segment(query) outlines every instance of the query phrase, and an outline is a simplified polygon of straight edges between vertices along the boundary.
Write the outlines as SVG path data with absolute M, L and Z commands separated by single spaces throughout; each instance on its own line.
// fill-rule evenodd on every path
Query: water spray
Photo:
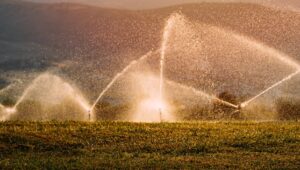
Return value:
M 3 111 L 5 115 L 2 116 L 0 120 L 3 121 L 4 119 L 4 121 L 8 119 L 9 116 L 17 111 L 15 107 L 11 108 L 3 106 L 5 105 L 0 104 L 0 109 L 3 110 Z M 11 84 L 6 87 L 0 90 L 0 94 L 6 91 L 7 90 L 8 90 L 14 85 L 12 84 Z
M 1 94 L 10 89 L 14 84 L 11 84 L 9 85 L 4 88 L 0 90 L 0 94 Z
M 199 95 L 203 97 L 207 98 L 211 100 L 215 100 L 228 106 L 236 109 L 239 109 L 240 106 L 233 104 L 229 102 L 223 100 L 213 95 L 208 94 L 204 92 L 193 87 L 187 86 L 173 81 L 167 80 L 166 82 L 171 85 L 173 86 L 177 86 L 183 89 L 191 91 L 197 95 Z
M 35 78 L 31 84 L 26 88 L 22 95 L 18 100 L 16 103 L 13 108 L 17 108 L 18 106 L 25 98 L 29 93 L 31 90 L 32 92 L 32 90 L 44 75 L 46 73 L 44 73 L 40 74 L 37 78 Z
M 130 68 L 131 68 L 138 63 L 142 61 L 152 55 L 154 53 L 151 51 L 147 53 L 137 60 L 135 60 L 129 63 L 121 72 L 117 73 L 117 74 L 105 88 L 99 95 L 98 97 L 91 107 L 90 106 L 89 112 L 93 112 L 93 111 L 95 108 L 97 104 L 102 98 L 106 93 L 115 83 L 119 78 L 130 70 Z
M 6 107 L 0 104 L 0 108 L 3 108 L 5 114 L 4 120 L 6 120 L 13 114 L 17 113 L 17 109 L 18 107 L 30 94 L 36 88 L 42 83 L 46 80 L 44 79 L 49 80 L 46 78 L 53 78 L 50 80 L 55 80 L 62 84 L 63 89 L 67 91 L 66 93 L 70 95 L 71 95 L 71 97 L 79 106 L 85 110 L 87 110 L 91 107 L 90 106 L 83 96 L 82 96 L 69 84 L 64 81 L 59 77 L 58 76 L 54 76 L 46 72 L 47 73 L 43 73 L 36 77 L 30 85 L 26 88 L 21 96 L 17 101 L 13 107 L 9 108 Z M 94 116 L 90 115 L 88 120 L 92 120 Z M 60 95 L 62 94 L 57 94 Z
M 299 74 L 300 73 L 300 69 L 295 72 L 289 75 L 280 81 L 274 84 L 268 88 L 252 98 L 247 101 L 242 103 L 240 106 L 242 108 L 246 107 L 247 106 L 252 102 L 261 96 L 273 89 L 285 82 L 291 79 L 295 76 Z
M 258 40 L 251 39 L 248 37 L 242 35 L 235 32 L 229 31 L 230 32 L 232 32 L 232 36 L 236 39 L 241 42 L 249 45 L 253 47 L 254 48 L 269 54 L 274 57 L 281 61 L 282 62 L 298 70 L 300 69 L 300 65 L 293 59 L 288 55 L 269 46 L 263 43 L 258 41 Z M 228 30 L 226 31 L 228 32 Z
M 175 23 L 176 15 L 179 15 L 177 14 L 172 14 L 167 21 L 165 27 L 164 26 L 163 37 L 161 46 L 160 57 L 160 101 L 163 101 L 164 96 L 163 98 L 164 78 L 164 69 L 165 59 L 165 55 L 167 48 L 167 46 L 169 41 L 170 33 L 173 28 L 173 26 Z M 161 119 L 162 111 L 163 111 L 162 108 L 159 108 L 160 119 Z
M 170 81 L 165 80 L 164 72 L 166 53 L 168 46 L 170 35 L 173 28 L 176 22 L 178 14 L 174 13 L 176 14 L 172 14 L 166 22 L 163 32 L 163 37 L 161 44 L 161 48 L 155 52 L 150 51 L 146 54 L 137 60 L 131 62 L 120 72 L 115 76 L 100 94 L 92 106 L 87 105 L 82 99 L 80 95 L 75 94 L 75 99 L 87 112 L 89 122 L 93 120 L 94 114 L 94 110 L 97 104 L 107 92 L 115 83 L 116 81 L 126 73 L 135 65 L 141 61 L 147 58 L 158 51 L 160 51 L 160 73 L 159 96 L 159 102 L 163 104 L 164 98 L 164 83 L 178 86 L 184 89 L 193 91 L 196 95 L 200 95 L 212 100 L 215 100 L 237 110 L 233 113 L 236 113 L 240 111 L 251 103 L 255 100 L 269 91 L 275 88 L 281 84 L 289 80 L 300 73 L 300 65 L 292 59 L 287 55 L 267 46 L 264 44 L 250 39 L 241 35 L 237 34 L 232 34 L 236 39 L 247 44 L 249 44 L 258 49 L 272 55 L 284 63 L 297 69 L 298 70 L 289 75 L 280 81 L 274 84 L 268 88 L 252 98 L 238 105 L 233 104 L 229 102 L 223 100 L 213 95 L 211 95 L 197 89 Z M 15 104 L 12 108 L 8 108 L 0 104 L 0 109 L 2 109 L 6 115 L 2 116 L 5 121 L 12 114 L 16 113 L 18 105 L 28 96 L 28 94 L 36 85 L 45 74 L 41 74 L 27 87 L 22 95 Z M 155 112 L 158 111 L 160 122 L 163 122 L 164 106 L 158 104 L 158 110 L 155 108 Z M 1 90 L 0 89 L 0 93 L 1 93 L 12 85 L 9 86 Z M 70 86 L 71 90 L 73 88 Z

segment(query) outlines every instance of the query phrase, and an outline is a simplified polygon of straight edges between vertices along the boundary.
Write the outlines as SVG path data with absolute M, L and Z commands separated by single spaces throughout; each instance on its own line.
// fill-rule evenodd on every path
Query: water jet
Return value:
M 207 31 L 204 31 L 203 36 L 205 36 L 210 33 L 217 33 L 221 35 L 221 37 L 227 38 L 229 34 L 233 39 L 232 42 L 238 42 L 237 44 L 250 51 L 251 50 L 256 54 L 261 54 L 257 56 L 266 60 L 266 64 L 269 63 L 274 63 L 278 64 L 278 68 L 284 69 L 283 73 L 289 74 L 288 76 L 284 77 L 284 74 L 279 75 L 284 78 L 261 92 L 253 98 L 239 105 L 235 105 L 219 99 L 213 95 L 202 94 L 198 92 L 195 93 L 200 94 L 203 96 L 207 96 L 207 98 L 213 98 L 218 101 L 239 110 L 241 109 L 262 95 L 286 81 L 290 79 L 298 74 L 300 69 L 300 65 L 293 59 L 288 55 L 269 46 L 264 43 L 258 41 L 235 32 L 230 30 L 225 29 L 209 25 L 203 24 L 201 25 L 205 25 L 205 28 L 211 28 Z M 165 26 L 164 31 L 161 55 L 161 84 L 160 82 L 161 90 L 161 95 L 163 90 L 162 90 L 164 75 L 163 76 L 165 57 L 167 48 L 167 44 L 169 40 L 170 36 L 170 31 L 174 25 L 174 19 L 176 15 L 171 15 Z M 192 41 L 193 36 L 189 35 L 189 40 L 184 37 L 183 41 L 186 41 L 188 45 L 192 45 L 196 47 L 193 43 L 189 43 L 189 41 Z M 178 46 L 173 45 L 175 49 L 176 48 L 180 50 L 185 48 L 181 48 L 182 41 L 178 41 Z M 232 55 L 241 54 L 239 59 L 244 60 L 242 53 L 237 48 L 237 52 Z M 197 90 L 189 86 L 184 88 L 190 88 L 195 91 Z M 195 25 L 189 29 L 195 29 Z M 192 34 L 196 34 L 198 32 L 191 32 Z M 261 83 L 264 85 L 268 85 L 268 83 Z M 181 34 L 182 30 L 179 32 L 176 34 Z M 246 61 L 244 64 L 249 65 Z M 250 72 L 246 70 L 245 73 Z M 179 57 L 183 56 L 182 53 Z M 290 72 L 294 71 L 291 75 Z M 187 54 L 191 54 L 188 51 Z M 253 62 L 251 59 L 249 62 Z M 175 65 L 178 63 L 172 63 Z M 273 70 L 276 68 L 277 69 L 276 65 Z M 232 77 L 229 74 L 228 77 Z M 267 70 L 272 70 L 271 68 Z M 273 80 L 269 80 L 270 82 Z M 281 70 L 277 71 L 280 72 Z M 232 54 L 233 53 L 227 53 Z
M 102 98 L 106 93 L 114 84 L 118 79 L 130 70 L 130 68 L 131 68 L 139 62 L 142 61 L 152 55 L 154 53 L 151 51 L 149 52 L 148 53 L 144 55 L 140 58 L 131 62 L 120 72 L 116 74 L 116 75 L 109 83 L 99 95 L 98 97 L 93 104 L 89 109 L 90 112 L 93 112 L 97 104 Z
M 291 79 L 300 73 L 300 69 L 295 72 L 289 75 L 280 81 L 274 84 L 265 90 L 261 92 L 257 95 L 250 99 L 246 101 L 241 104 L 241 108 L 243 108 L 247 106 L 252 102 L 261 96 L 273 89 L 277 87 L 283 83 Z
M 239 106 L 233 104 L 229 102 L 223 100 L 213 95 L 208 94 L 204 92 L 193 87 L 189 86 L 174 82 L 175 81 L 166 80 L 167 84 L 174 86 L 180 87 L 180 88 L 194 92 L 195 94 L 206 98 L 210 100 L 215 100 L 221 103 L 233 108 L 238 109 Z
M 81 93 L 69 84 L 59 77 L 46 72 L 41 74 L 34 79 L 24 91 L 20 97 L 12 108 L 5 108 L 5 115 L 4 120 L 9 120 L 12 116 L 17 118 L 20 114 L 24 114 L 28 111 L 24 109 L 29 107 L 24 108 L 24 104 L 34 102 L 35 105 L 30 107 L 38 106 L 44 108 L 39 112 L 45 112 L 45 109 L 49 110 L 50 109 L 49 113 L 45 113 L 47 115 L 40 115 L 37 117 L 47 117 L 52 115 L 54 116 L 62 111 L 56 109 L 60 108 L 64 110 L 74 105 L 74 108 L 78 106 L 80 110 L 76 109 L 73 113 L 79 113 L 81 109 L 85 112 L 91 107 L 81 94 Z M 30 108 L 34 110 L 28 112 L 29 116 L 31 114 L 29 113 L 35 110 L 35 108 Z M 91 114 L 91 121 L 95 117 Z M 51 119 L 54 119 L 58 117 L 48 117 Z M 89 119 L 87 114 L 85 119 Z M 31 116 L 34 120 L 37 118 Z M 61 115 L 62 119 L 65 115 Z M 57 113 L 51 113 L 53 112 L 59 112 Z M 21 112 L 17 115 L 19 111 Z
M 175 23 L 177 17 L 180 17 L 179 14 L 175 13 L 171 15 L 167 21 L 163 31 L 163 37 L 161 46 L 160 57 L 160 93 L 160 100 L 163 101 L 164 95 L 163 97 L 164 90 L 163 92 L 164 84 L 164 71 L 166 52 L 169 40 L 170 32 L 173 28 L 173 26 Z M 159 114 L 162 115 L 162 108 L 159 108 Z
M 284 68 L 285 72 L 282 72 L 282 75 L 277 77 L 280 81 L 277 82 L 250 99 L 238 105 L 225 101 L 214 95 L 217 91 L 226 89 L 221 85 L 220 89 L 215 90 L 213 86 L 210 90 L 199 90 L 199 84 L 189 86 L 177 83 L 173 81 L 167 80 L 166 58 L 170 50 L 173 54 L 181 50 L 187 53 L 186 57 L 189 57 L 189 54 L 194 54 L 199 57 L 198 49 L 202 42 L 196 40 L 191 43 L 189 42 L 193 36 L 198 35 L 197 29 L 190 32 L 194 35 L 185 36 L 188 34 L 182 33 L 186 42 L 188 43 L 176 42 L 179 44 L 183 44 L 188 47 L 193 46 L 186 50 L 183 48 L 179 48 L 172 43 L 173 38 L 172 33 L 177 30 L 179 23 L 179 26 L 188 31 L 182 24 L 185 24 L 190 28 L 194 28 L 195 24 L 186 24 L 187 22 L 178 22 L 179 19 L 185 18 L 179 14 L 173 13 L 166 21 L 163 30 L 160 49 L 155 52 L 151 51 L 136 60 L 131 61 L 125 68 L 115 75 L 101 92 L 91 106 L 82 95 L 69 84 L 59 78 L 46 73 L 40 75 L 28 86 L 12 108 L 8 108 L 0 104 L 0 109 L 2 109 L 5 115 L 3 119 L 6 120 L 12 115 L 18 112 L 17 110 L 25 99 L 33 96 L 31 93 L 42 84 L 46 77 L 59 81 L 59 86 L 54 88 L 63 88 L 66 92 L 62 94 L 58 94 L 58 96 L 70 97 L 84 112 L 85 118 L 90 121 L 95 120 L 95 107 L 103 97 L 121 77 L 128 72 L 131 68 L 152 55 L 157 52 L 161 52 L 159 54 L 159 81 L 155 83 L 159 86 L 154 93 L 154 95 L 150 95 L 140 100 L 138 111 L 141 113 L 146 110 L 149 115 L 141 115 L 134 121 L 149 121 L 160 122 L 164 121 L 166 116 L 170 116 L 170 107 L 167 101 L 167 96 L 165 86 L 167 84 L 191 91 L 196 95 L 206 98 L 211 101 L 216 101 L 233 108 L 237 110 L 237 112 L 244 108 L 261 96 L 285 82 L 291 79 L 300 73 L 300 65 L 289 56 L 263 43 L 232 31 L 212 26 L 207 26 L 208 30 L 204 30 L 203 35 L 207 35 L 210 30 L 212 29 L 219 39 L 230 36 L 230 42 L 238 41 L 237 43 L 229 46 L 233 46 L 239 43 L 249 54 L 253 54 L 248 51 L 253 50 L 256 55 L 255 57 L 262 55 L 263 61 L 267 61 L 272 57 L 272 63 L 281 64 L 279 68 Z M 230 47 L 228 54 L 234 54 L 229 58 L 232 60 L 220 61 L 232 66 L 236 63 L 230 62 L 225 63 L 227 61 L 233 61 L 232 58 L 243 59 L 242 52 L 235 49 L 230 52 Z M 240 74 L 238 78 L 246 76 L 242 74 L 250 70 L 247 68 L 241 71 L 240 67 L 236 67 L 232 72 L 237 74 L 228 75 L 228 77 Z M 270 84 L 267 80 L 262 83 L 264 87 L 275 82 L 274 81 L 274 76 L 270 78 Z M 256 94 L 256 92 L 261 90 L 261 84 L 258 84 L 259 88 L 252 88 L 256 91 L 250 94 Z M 258 58 L 246 58 L 247 62 L 242 64 L 246 65 L 253 60 Z M 291 72 L 290 71 L 296 69 L 296 71 L 281 79 L 281 76 Z M 0 91 L 0 94 L 12 86 L 10 85 Z M 221 84 L 226 84 L 227 79 L 223 78 L 220 84 Z M 210 59 L 208 53 L 204 53 L 207 60 Z M 250 78 L 259 80 L 259 76 Z M 206 78 L 204 81 L 200 82 L 206 85 Z M 220 69 L 217 67 L 213 67 L 212 69 Z M 250 74 L 251 75 L 255 75 L 255 71 Z M 56 96 L 55 95 L 54 99 L 61 98 Z M 262 63 L 260 68 L 265 67 Z M 222 71 L 222 66 L 216 64 L 216 66 L 220 66 Z M 269 70 L 263 73 L 268 73 L 271 71 Z M 221 31 L 221 38 L 218 36 Z M 46 96 L 39 96 L 41 99 Z M 167 118 L 165 120 L 171 120 L 173 119 Z M 220 55 L 228 55 L 226 53 Z M 178 57 L 182 57 L 179 53 Z M 46 101 L 50 103 L 54 101 Z M 199 44 L 192 44 L 195 42 Z M 172 48 L 173 46 L 178 48 Z M 249 81 L 248 81 L 250 83 L 255 84 Z
M 0 90 L 0 94 L 1 94 L 8 90 L 12 88 L 13 84 L 11 84 L 7 86 Z

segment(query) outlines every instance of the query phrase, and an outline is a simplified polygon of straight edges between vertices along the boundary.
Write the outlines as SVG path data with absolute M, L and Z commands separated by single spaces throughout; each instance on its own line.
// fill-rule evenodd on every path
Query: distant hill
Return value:
M 49 69 L 58 69 L 73 81 L 90 94 L 95 95 L 91 90 L 99 91 L 114 75 L 128 64 L 131 60 L 136 59 L 150 50 L 160 48 L 162 31 L 167 17 L 175 11 L 179 11 L 191 22 L 203 23 L 231 30 L 258 40 L 287 54 L 299 61 L 300 57 L 300 14 L 295 12 L 277 10 L 258 5 L 238 3 L 209 3 L 182 5 L 158 9 L 135 11 L 110 9 L 76 4 L 42 4 L 26 2 L 8 1 L 0 1 L 0 72 L 20 72 L 24 71 L 39 72 Z
M 182 4 L 191 3 L 212 2 L 226 3 L 227 2 L 233 2 L 240 3 L 238 2 L 251 3 L 255 3 L 257 4 L 269 6 L 281 9 L 293 10 L 298 11 L 300 10 L 300 2 L 297 0 L 267 0 L 269 1 L 263 0 L 209 0 L 163 0 L 165 1 L 157 0 L 142 0 L 144 1 L 136 0 L 116 0 L 112 1 L 108 0 L 24 0 L 22 1 L 39 2 L 52 3 L 65 2 L 69 2 L 86 4 L 99 6 L 104 7 L 112 8 L 127 9 L 147 9 L 158 8 L 175 5 Z

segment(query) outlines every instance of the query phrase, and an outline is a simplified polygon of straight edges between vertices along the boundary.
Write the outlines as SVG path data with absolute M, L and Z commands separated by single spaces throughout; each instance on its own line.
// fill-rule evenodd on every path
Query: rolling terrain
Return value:
M 68 122 L 63 123 L 53 122 L 8 122 L 0 124 L 0 168 L 9 169 L 38 169 L 42 168 L 59 169 L 89 169 L 110 167 L 111 168 L 174 169 L 194 169 L 192 168 L 214 169 L 298 169 L 300 165 L 300 153 L 299 122 L 274 123 L 234 122 L 218 122 L 212 123 L 202 122 L 186 123 L 138 124 L 115 122 L 104 122 L 90 123 Z

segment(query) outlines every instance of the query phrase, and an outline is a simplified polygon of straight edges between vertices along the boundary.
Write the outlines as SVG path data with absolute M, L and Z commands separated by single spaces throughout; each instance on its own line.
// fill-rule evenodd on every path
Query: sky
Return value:
M 65 2 L 82 3 L 91 5 L 95 5 L 103 7 L 115 8 L 136 9 L 140 9 L 155 8 L 173 5 L 180 4 L 188 3 L 203 2 L 238 2 L 257 3 L 269 6 L 276 7 L 283 9 L 287 9 L 296 11 L 300 12 L 300 0 L 27 0 L 25 1 L 42 2 Z

